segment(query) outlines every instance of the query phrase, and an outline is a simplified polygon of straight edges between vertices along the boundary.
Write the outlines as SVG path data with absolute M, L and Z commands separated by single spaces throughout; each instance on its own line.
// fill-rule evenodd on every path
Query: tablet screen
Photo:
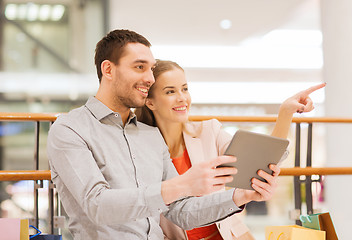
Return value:
M 272 171 L 268 168 L 269 164 L 277 164 L 285 152 L 289 143 L 290 142 L 286 139 L 275 137 L 268 135 L 251 132 L 243 130 L 238 130 L 233 137 L 224 155 L 231 155 L 236 156 L 237 160 L 235 163 L 225 164 L 219 166 L 231 166 L 236 167 L 238 171 L 237 174 L 233 175 L 234 178 L 232 182 L 226 184 L 226 186 L 253 190 L 251 186 L 251 179 L 254 177 L 260 180 L 265 181 L 265 180 L 257 175 L 258 170 L 261 169 L 272 175 Z

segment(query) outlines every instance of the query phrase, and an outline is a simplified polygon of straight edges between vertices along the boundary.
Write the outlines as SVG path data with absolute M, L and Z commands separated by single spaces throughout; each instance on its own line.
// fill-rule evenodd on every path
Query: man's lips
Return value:
M 148 94 L 148 90 L 150 90 L 146 87 L 136 87 L 136 89 L 144 95 L 147 96 Z

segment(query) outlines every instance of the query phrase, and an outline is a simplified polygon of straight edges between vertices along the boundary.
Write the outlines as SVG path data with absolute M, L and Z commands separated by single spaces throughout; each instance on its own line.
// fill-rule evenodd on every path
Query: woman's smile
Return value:
M 181 106 L 180 106 L 172 108 L 174 111 L 179 112 L 186 112 L 187 110 L 187 106 L 185 105 Z

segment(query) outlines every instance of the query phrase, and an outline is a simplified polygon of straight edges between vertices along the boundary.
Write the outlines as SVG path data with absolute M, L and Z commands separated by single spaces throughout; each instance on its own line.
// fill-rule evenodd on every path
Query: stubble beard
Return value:
M 116 96 L 115 99 L 115 103 L 126 108 L 136 108 L 143 107 L 145 103 L 146 97 L 141 103 L 135 99 L 134 100 L 132 96 L 126 97 L 120 96 Z

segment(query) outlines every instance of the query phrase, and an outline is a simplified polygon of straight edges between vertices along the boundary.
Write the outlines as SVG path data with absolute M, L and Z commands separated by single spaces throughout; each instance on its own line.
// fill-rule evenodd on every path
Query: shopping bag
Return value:
M 40 230 L 35 227 L 31 225 L 28 227 L 34 228 L 38 233 L 34 235 L 32 235 L 30 236 L 30 240 L 62 240 L 62 236 L 61 235 L 57 235 L 43 234 L 42 233 Z
M 265 239 L 268 240 L 325 240 L 325 232 L 320 230 L 315 230 L 307 228 L 302 227 L 297 225 L 287 225 L 283 226 L 267 226 L 265 229 Z
M 35 236 L 29 240 L 62 240 L 62 236 L 60 235 L 43 234 L 42 234 Z
M 307 216 L 301 215 L 300 218 L 303 227 L 319 230 L 322 230 L 326 232 L 326 240 L 338 240 L 338 238 L 329 212 L 325 212 L 327 213 L 322 213 L 306 215 Z
M 0 240 L 28 240 L 29 238 L 29 224 L 28 219 L 10 218 L 0 218 Z

